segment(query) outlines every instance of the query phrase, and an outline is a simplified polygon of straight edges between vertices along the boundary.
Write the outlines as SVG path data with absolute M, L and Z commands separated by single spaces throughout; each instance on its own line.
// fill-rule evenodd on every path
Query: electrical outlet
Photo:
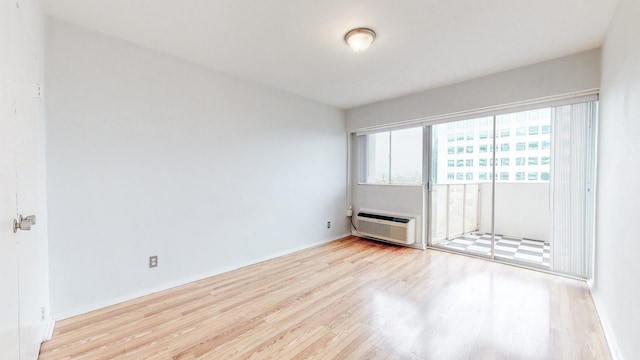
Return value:
M 327 228 L 331 228 L 331 223 L 329 220 L 327 223 Z
M 158 266 L 158 257 L 156 256 L 150 256 L 149 259 L 149 268 L 153 268 Z
M 41 307 L 41 320 L 44 321 L 45 319 L 46 308 L 45 307 Z

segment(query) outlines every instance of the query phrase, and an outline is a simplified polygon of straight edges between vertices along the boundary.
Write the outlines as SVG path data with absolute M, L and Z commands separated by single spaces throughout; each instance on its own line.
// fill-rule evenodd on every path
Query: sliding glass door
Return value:
M 581 277 L 589 276 L 593 244 L 592 234 L 593 214 L 593 176 L 596 102 L 586 102 L 577 104 L 537 109 L 439 124 L 430 126 L 429 150 L 429 217 L 428 244 L 432 246 L 569 274 Z

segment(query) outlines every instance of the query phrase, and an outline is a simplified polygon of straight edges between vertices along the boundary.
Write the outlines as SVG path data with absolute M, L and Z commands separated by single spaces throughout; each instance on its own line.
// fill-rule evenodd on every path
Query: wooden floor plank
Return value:
M 40 360 L 79 359 L 423 359 L 611 359 L 590 293 L 584 282 L 434 250 L 422 251 L 350 237 L 343 239 L 58 322 L 52 339 L 41 346 Z

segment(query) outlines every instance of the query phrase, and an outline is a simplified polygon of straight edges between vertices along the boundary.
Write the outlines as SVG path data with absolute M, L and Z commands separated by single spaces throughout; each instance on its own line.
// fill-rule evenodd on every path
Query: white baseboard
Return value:
M 589 279 L 587 283 L 589 289 L 605 335 L 606 340 L 608 344 L 611 355 L 613 360 L 625 360 L 622 354 L 616 339 L 615 334 L 609 320 L 609 318 L 600 298 L 596 290 L 594 293 L 593 284 L 593 280 Z
M 189 283 L 234 270 L 251 265 L 306 249 L 341 239 L 351 234 L 345 233 L 334 239 L 319 241 L 272 254 L 262 257 L 215 269 L 211 271 L 204 273 L 184 278 L 154 287 L 144 289 L 139 291 L 114 298 L 109 299 L 67 311 L 60 312 L 52 315 L 52 318 L 58 321 L 97 310 L 131 300 L 176 287 Z
M 49 317 L 46 322 L 44 326 L 44 328 L 42 340 L 43 342 L 46 341 L 50 340 L 52 337 L 55 326 L 55 320 L 51 317 Z

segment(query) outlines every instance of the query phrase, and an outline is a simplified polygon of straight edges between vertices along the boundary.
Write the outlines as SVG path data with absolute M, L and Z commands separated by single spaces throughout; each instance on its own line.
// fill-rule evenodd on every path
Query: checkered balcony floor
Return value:
M 542 241 L 510 237 L 506 236 L 496 235 L 495 254 L 496 258 L 514 260 L 526 262 L 548 268 L 550 261 L 550 247 L 548 243 Z M 491 235 L 482 233 L 469 233 L 447 241 L 442 242 L 438 245 L 457 250 L 490 256 L 491 252 Z

